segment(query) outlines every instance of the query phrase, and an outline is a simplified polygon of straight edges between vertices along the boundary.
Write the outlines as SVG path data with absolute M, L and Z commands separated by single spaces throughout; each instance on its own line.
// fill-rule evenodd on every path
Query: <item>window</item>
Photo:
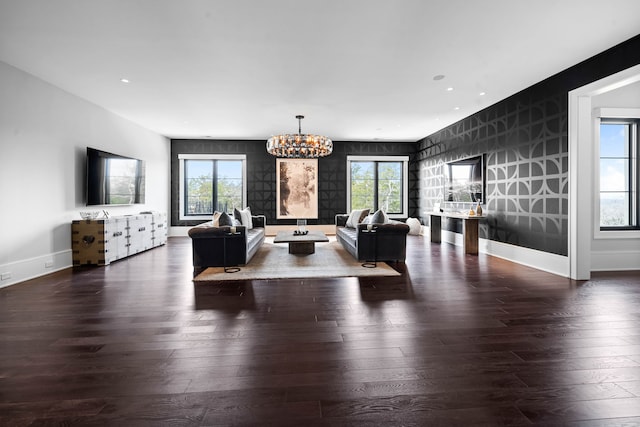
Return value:
M 638 206 L 640 201 L 638 192 L 640 164 L 638 158 L 638 127 L 640 120 L 636 119 L 606 119 L 602 118 L 600 124 L 600 155 L 599 159 L 600 175 L 599 195 L 600 207 L 600 230 L 638 229 L 640 216 Z
M 246 155 L 179 155 L 180 167 L 180 219 L 209 219 L 214 211 L 223 211 L 231 214 L 236 206 L 240 209 L 246 205 Z
M 371 157 L 359 156 L 348 156 L 347 161 L 348 185 L 347 204 L 348 210 L 369 208 L 374 211 L 380 209 L 384 211 L 391 217 L 406 217 L 408 213 L 408 156 L 375 156 Z

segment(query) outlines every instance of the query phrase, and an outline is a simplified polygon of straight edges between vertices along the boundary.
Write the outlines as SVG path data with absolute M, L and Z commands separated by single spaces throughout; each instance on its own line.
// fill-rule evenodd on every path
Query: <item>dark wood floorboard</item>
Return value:
M 407 264 L 393 264 L 402 277 L 275 280 L 192 284 L 190 239 L 172 237 L 167 245 L 99 268 L 69 269 L 0 290 L 0 426 L 224 426 L 247 425 L 290 426 L 601 426 L 640 425 L 640 272 L 596 273 L 591 281 L 577 282 L 486 255 L 466 256 L 458 246 L 431 244 L 427 238 L 409 236 Z

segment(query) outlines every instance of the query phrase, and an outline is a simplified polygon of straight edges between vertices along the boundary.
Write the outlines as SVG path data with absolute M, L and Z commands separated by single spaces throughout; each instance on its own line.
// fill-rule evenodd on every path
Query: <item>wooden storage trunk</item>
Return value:
M 124 258 L 166 243 L 167 237 L 167 215 L 160 213 L 143 214 L 123 216 L 92 220 L 76 220 L 72 222 L 72 253 L 74 266 L 87 265 L 107 265 L 114 261 Z

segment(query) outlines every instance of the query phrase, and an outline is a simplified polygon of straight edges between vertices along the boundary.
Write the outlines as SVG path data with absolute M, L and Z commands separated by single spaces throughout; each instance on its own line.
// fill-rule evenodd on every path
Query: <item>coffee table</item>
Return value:
M 307 255 L 315 253 L 315 242 L 329 242 L 329 240 L 323 231 L 310 231 L 305 235 L 294 235 L 292 231 L 279 231 L 274 239 L 274 243 L 289 243 L 289 254 Z

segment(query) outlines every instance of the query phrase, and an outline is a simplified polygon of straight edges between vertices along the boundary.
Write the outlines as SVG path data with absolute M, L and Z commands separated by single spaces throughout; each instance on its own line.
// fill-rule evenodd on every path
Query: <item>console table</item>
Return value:
M 129 215 L 91 220 L 74 220 L 71 227 L 72 235 L 72 258 L 74 266 L 89 265 L 107 265 L 115 261 L 164 244 L 167 240 L 167 213 L 146 213 L 145 214 Z
M 478 224 L 479 220 L 486 217 L 486 215 L 471 215 L 453 212 L 430 212 L 430 226 L 431 242 L 440 244 L 441 240 L 442 218 L 450 218 L 461 219 L 463 222 L 464 252 L 468 254 L 477 255 L 478 253 L 478 239 L 479 241 Z

